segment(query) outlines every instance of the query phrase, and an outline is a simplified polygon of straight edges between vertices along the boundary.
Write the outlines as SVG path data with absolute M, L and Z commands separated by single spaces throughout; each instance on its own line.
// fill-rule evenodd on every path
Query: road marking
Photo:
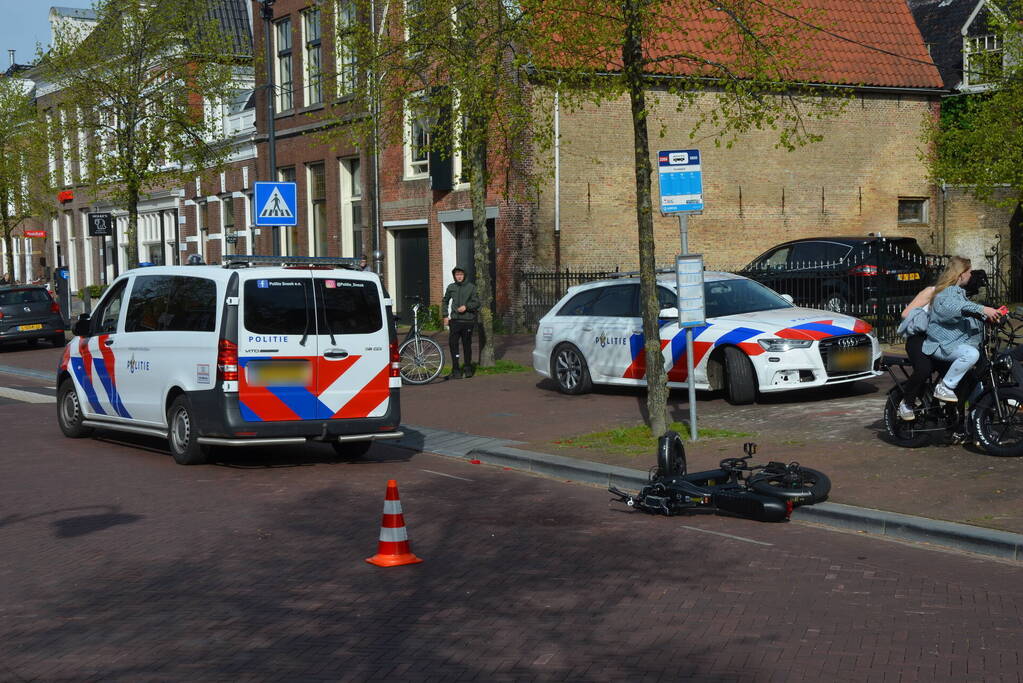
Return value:
M 774 544 L 755 540 L 735 535 L 719 532 L 683 525 L 682 528 L 704 533 L 720 536 L 755 544 L 766 546 L 772 546 Z
M 425 469 L 421 469 L 421 471 L 433 474 L 440 476 L 447 477 L 464 481 L 468 482 L 472 482 L 473 480 L 457 476 L 431 470 Z
M 4 387 L 0 387 L 0 397 L 7 398 L 28 403 L 52 403 L 56 401 L 55 397 L 33 392 L 24 391 L 16 389 Z

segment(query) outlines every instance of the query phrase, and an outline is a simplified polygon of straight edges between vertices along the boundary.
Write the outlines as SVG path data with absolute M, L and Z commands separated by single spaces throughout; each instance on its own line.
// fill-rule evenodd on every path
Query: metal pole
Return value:
M 264 38 L 267 75 L 266 93 L 267 107 L 267 126 L 268 164 L 266 180 L 272 182 L 276 180 L 276 163 L 275 103 L 275 84 L 273 62 L 273 54 L 271 36 L 274 0 L 260 0 L 264 27 Z M 271 230 L 271 237 L 273 241 L 273 247 L 270 252 L 277 255 L 280 242 L 279 226 L 273 226 Z
M 380 194 L 379 187 L 380 176 L 379 171 L 379 111 L 377 74 L 371 65 L 370 77 L 372 80 L 371 91 L 371 115 L 373 119 L 373 195 L 374 208 L 373 215 L 374 219 L 373 248 L 374 270 L 379 276 L 383 276 L 382 271 L 383 254 L 381 242 Z M 370 26 L 373 37 L 375 52 L 377 39 L 376 26 L 376 7 L 375 0 L 370 1 Z
M 161 247 L 160 254 L 160 263 L 157 265 L 166 265 L 167 261 L 166 256 L 166 249 L 167 249 L 165 228 L 166 210 L 160 210 L 160 243 Z
M 180 219 L 179 210 L 176 206 L 173 210 L 174 232 L 174 239 L 173 256 L 172 261 L 174 265 L 180 265 Z
M 694 352 L 692 328 L 687 326 L 684 331 L 685 336 L 686 350 L 687 385 L 689 409 L 690 435 L 690 441 L 698 441 L 696 407 L 696 400 L 694 376 Z M 688 255 L 688 214 L 680 211 L 679 216 L 680 239 L 682 256 Z

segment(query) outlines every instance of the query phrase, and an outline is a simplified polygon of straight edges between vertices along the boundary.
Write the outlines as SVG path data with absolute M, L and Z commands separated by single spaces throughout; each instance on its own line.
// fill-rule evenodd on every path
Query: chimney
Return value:
M 8 50 L 10 66 L 14 66 L 15 64 L 15 52 L 16 52 L 13 48 Z

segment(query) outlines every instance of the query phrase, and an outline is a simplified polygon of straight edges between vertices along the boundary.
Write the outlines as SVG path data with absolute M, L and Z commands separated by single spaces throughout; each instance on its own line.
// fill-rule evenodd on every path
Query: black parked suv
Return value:
M 65 323 L 57 303 L 45 287 L 36 285 L 0 286 L 0 342 L 26 341 L 32 346 L 40 339 L 48 340 L 55 346 L 64 346 L 66 342 L 65 335 Z
M 755 259 L 740 271 L 742 275 L 761 282 L 779 293 L 790 295 L 797 305 L 856 314 L 872 313 L 882 301 L 885 305 L 906 305 L 931 278 L 926 258 L 915 239 L 904 237 L 824 237 L 793 240 L 774 247 Z

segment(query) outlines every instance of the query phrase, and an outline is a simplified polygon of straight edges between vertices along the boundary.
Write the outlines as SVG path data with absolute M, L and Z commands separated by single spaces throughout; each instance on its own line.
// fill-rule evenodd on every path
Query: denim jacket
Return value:
M 983 305 L 968 301 L 964 290 L 956 284 L 946 288 L 934 297 L 931 304 L 929 323 L 927 329 L 927 337 L 922 346 L 923 352 L 929 355 L 940 349 L 943 355 L 950 356 L 959 345 L 966 344 L 979 347 L 982 340 L 982 321 L 962 314 L 967 311 L 978 313 L 983 312 Z

